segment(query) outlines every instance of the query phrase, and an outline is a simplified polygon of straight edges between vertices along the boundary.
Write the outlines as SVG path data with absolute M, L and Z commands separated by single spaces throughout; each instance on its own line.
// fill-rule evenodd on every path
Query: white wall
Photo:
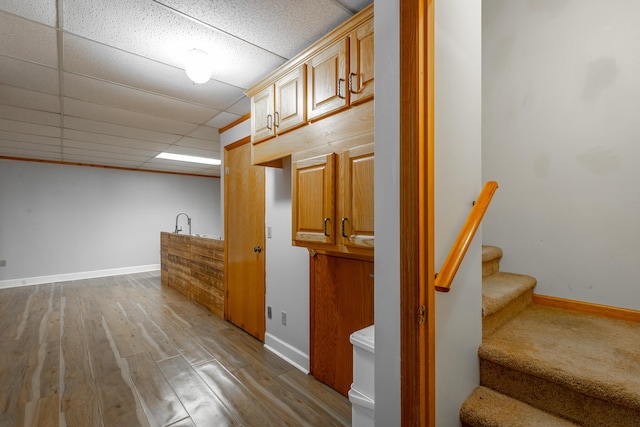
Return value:
M 630 0 L 594 1 L 510 1 L 484 0 L 483 8 L 483 179 L 496 179 L 500 185 L 484 226 L 484 242 L 504 248 L 503 270 L 531 274 L 539 280 L 535 293 L 640 310 L 640 289 L 636 283 L 640 273 L 640 192 L 637 187 L 640 180 L 640 169 L 637 164 L 640 154 L 640 77 L 640 28 L 637 24 L 640 13 L 640 2 Z
M 0 160 L 0 259 L 7 261 L 7 267 L 0 267 L 0 286 L 39 283 L 65 278 L 70 274 L 91 277 L 93 272 L 105 270 L 114 273 L 119 269 L 140 267 L 159 268 L 160 231 L 174 231 L 176 214 L 185 212 L 192 216 L 192 233 L 222 234 L 222 226 L 218 202 L 220 189 L 219 179 L 74 166 L 20 161 Z M 187 232 L 186 220 L 181 217 L 182 232 Z
M 456 238 L 482 188 L 481 177 L 481 3 L 476 0 L 453 0 L 436 3 L 435 18 L 435 158 L 435 267 L 439 270 Z M 437 427 L 458 426 L 460 405 L 479 384 L 478 349 L 481 342 L 482 327 L 481 318 L 481 256 L 482 230 L 478 230 L 452 285 L 450 293 L 436 293 L 436 423 Z
M 306 249 L 292 246 L 291 225 L 291 167 L 289 161 L 285 161 L 283 169 L 273 168 L 265 168 L 265 227 L 270 226 L 272 230 L 272 239 L 267 238 L 265 247 L 266 267 L 266 305 L 273 307 L 273 318 L 266 321 L 265 347 L 269 349 L 305 371 L 309 370 L 309 264 L 308 253 Z M 222 147 L 226 146 L 250 135 L 250 120 L 246 120 L 220 135 Z M 281 314 L 284 310 L 287 314 L 287 326 L 281 325 Z M 224 157 L 222 169 L 224 172 Z
M 480 78 L 481 52 L 480 4 L 474 0 L 452 0 L 445 2 L 436 2 L 435 100 L 436 190 L 436 264 L 439 268 L 480 190 L 481 84 Z M 376 339 L 375 416 L 377 425 L 400 425 L 400 391 L 399 232 L 399 72 L 399 3 L 395 1 L 379 1 L 375 3 L 376 127 L 375 215 L 376 221 L 375 309 Z M 458 426 L 460 405 L 479 383 L 477 349 L 481 339 L 481 233 L 480 231 L 459 271 L 450 293 L 436 296 L 436 423 L 439 427 Z

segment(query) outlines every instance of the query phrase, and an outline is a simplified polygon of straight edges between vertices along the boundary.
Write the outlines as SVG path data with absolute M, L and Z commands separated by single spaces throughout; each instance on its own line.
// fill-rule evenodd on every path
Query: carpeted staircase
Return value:
M 500 272 L 498 267 L 503 250 L 485 245 L 483 249 L 483 341 L 479 349 L 481 384 L 463 404 L 460 413 L 463 426 L 481 427 L 560 426 L 640 427 L 640 324 L 532 304 L 532 291 L 536 284 L 534 277 Z

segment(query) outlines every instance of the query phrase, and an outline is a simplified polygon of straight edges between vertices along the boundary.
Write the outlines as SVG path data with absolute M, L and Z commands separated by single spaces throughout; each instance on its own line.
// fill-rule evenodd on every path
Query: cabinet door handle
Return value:
M 342 91 L 341 92 L 342 83 L 345 83 L 346 81 L 345 79 L 341 78 L 339 78 L 337 84 L 337 94 L 339 98 L 344 99 L 346 97 L 341 95 Z
M 278 112 L 275 112 L 275 118 L 274 125 L 276 128 L 279 127 L 280 123 L 280 117 Z
M 253 248 L 253 251 L 257 253 L 260 253 L 262 250 L 261 246 L 257 246 Z
M 350 237 L 349 236 L 345 234 L 345 223 L 348 219 L 347 217 L 343 217 L 341 220 L 341 233 L 342 237 L 346 238 Z
M 267 129 L 271 130 L 273 129 L 273 125 L 272 124 L 273 118 L 271 114 L 270 114 L 268 115 L 267 116 Z
M 327 233 L 327 222 L 331 220 L 330 219 L 329 217 L 325 217 L 323 221 L 323 231 L 325 236 L 329 237 L 331 235 Z
M 353 84 L 352 79 L 355 75 L 356 77 L 358 76 L 354 73 L 350 73 L 349 76 L 349 90 L 352 94 L 356 94 L 359 92 L 354 90 L 353 89 Z

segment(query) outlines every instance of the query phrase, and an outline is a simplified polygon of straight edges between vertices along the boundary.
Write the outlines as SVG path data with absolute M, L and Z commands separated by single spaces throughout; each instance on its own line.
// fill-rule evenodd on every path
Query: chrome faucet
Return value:
M 187 218 L 187 220 L 189 228 L 189 235 L 191 235 L 191 218 L 185 213 L 179 213 L 176 217 L 175 233 L 177 234 L 182 230 L 181 226 L 179 229 L 178 224 L 178 220 L 181 215 L 185 215 Z

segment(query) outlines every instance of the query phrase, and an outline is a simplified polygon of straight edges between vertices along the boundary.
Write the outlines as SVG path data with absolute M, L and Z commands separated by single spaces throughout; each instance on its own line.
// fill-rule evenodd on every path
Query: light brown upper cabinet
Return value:
M 273 84 L 269 85 L 251 98 L 252 134 L 254 144 L 270 138 L 276 135 L 298 127 L 306 122 L 305 97 L 305 66 L 303 63 L 278 80 Z
M 350 44 L 350 68 L 348 80 L 350 103 L 352 104 L 370 99 L 374 94 L 374 28 L 373 17 L 356 28 L 349 36 Z
M 373 256 L 374 243 L 374 144 L 370 143 L 333 153 L 307 158 L 302 155 L 292 156 L 292 228 L 293 244 L 328 253 L 354 254 L 364 256 Z
M 347 45 L 348 39 L 344 38 L 334 43 L 311 58 L 307 64 L 308 76 L 308 89 L 309 95 L 307 107 L 308 115 L 309 120 L 315 119 L 329 113 L 345 107 L 348 105 L 347 64 Z

